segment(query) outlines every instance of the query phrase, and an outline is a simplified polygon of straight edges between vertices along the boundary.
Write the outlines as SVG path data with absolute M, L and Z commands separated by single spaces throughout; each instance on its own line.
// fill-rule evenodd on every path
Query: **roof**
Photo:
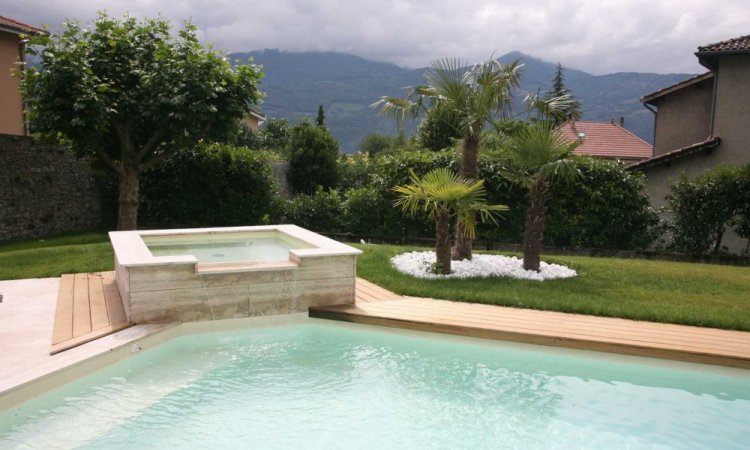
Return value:
M 698 47 L 698 51 L 694 54 L 698 57 L 700 64 L 712 70 L 716 70 L 718 66 L 718 57 L 731 54 L 745 54 L 750 53 L 750 35 L 746 35 Z
M 650 104 L 655 100 L 669 94 L 682 89 L 702 82 L 714 78 L 713 72 L 706 72 L 706 73 L 692 77 L 682 81 L 666 87 L 645 95 L 640 100 L 641 102 Z
M 750 51 L 750 34 L 745 36 L 742 36 L 698 47 L 698 53 L 715 52 L 725 52 L 746 51 Z
M 261 112 L 257 111 L 251 108 L 249 114 L 254 117 L 261 121 L 261 122 L 266 120 L 266 115 Z
M 651 166 L 663 163 L 692 154 L 702 152 L 709 151 L 719 146 L 721 141 L 719 137 L 715 137 L 705 141 L 699 142 L 670 152 L 629 165 L 627 170 L 636 169 L 642 169 Z
M 651 158 L 653 151 L 652 146 L 619 125 L 612 122 L 570 121 L 561 125 L 557 129 L 570 141 L 583 140 L 580 144 L 573 153 L 613 159 L 644 159 Z M 584 136 L 580 136 L 581 132 Z
M 9 32 L 16 34 L 47 34 L 47 31 L 37 27 L 32 26 L 10 18 L 4 16 L 0 16 L 0 31 L 4 31 Z

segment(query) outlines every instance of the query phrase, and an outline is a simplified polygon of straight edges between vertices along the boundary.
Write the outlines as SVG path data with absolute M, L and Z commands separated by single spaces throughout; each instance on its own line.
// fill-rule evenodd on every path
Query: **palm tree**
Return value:
M 490 219 L 494 221 L 494 214 L 508 209 L 503 205 L 487 205 L 483 180 L 471 181 L 462 179 L 447 168 L 438 168 L 419 178 L 412 170 L 411 175 L 411 184 L 393 187 L 393 190 L 400 195 L 394 204 L 413 217 L 421 210 L 436 222 L 436 255 L 437 259 L 436 272 L 447 274 L 451 272 L 451 257 L 450 228 L 451 218 L 455 217 L 464 224 L 463 231 L 472 240 L 475 235 L 475 216 L 478 212 L 482 221 Z
M 509 116 L 511 101 L 511 89 L 519 85 L 521 65 L 517 62 L 503 64 L 491 58 L 487 61 L 471 66 L 458 59 L 446 59 L 435 60 L 424 74 L 426 84 L 409 88 L 403 98 L 386 96 L 370 106 L 378 109 L 381 115 L 394 119 L 401 124 L 406 117 L 415 117 L 429 110 L 448 109 L 456 119 L 455 128 L 461 136 L 460 176 L 466 180 L 478 179 L 478 154 L 482 132 L 487 124 L 495 119 Z M 456 229 L 456 259 L 471 259 L 471 239 L 462 229 L 466 226 L 460 221 Z
M 530 196 L 530 204 L 527 211 L 523 239 L 523 265 L 526 270 L 539 271 L 541 249 L 545 227 L 546 201 L 549 191 L 549 184 L 553 181 L 571 181 L 579 177 L 580 173 L 571 157 L 573 152 L 580 142 L 570 142 L 548 121 L 541 121 L 531 125 L 510 138 L 507 150 L 508 164 L 507 177 L 529 190 Z

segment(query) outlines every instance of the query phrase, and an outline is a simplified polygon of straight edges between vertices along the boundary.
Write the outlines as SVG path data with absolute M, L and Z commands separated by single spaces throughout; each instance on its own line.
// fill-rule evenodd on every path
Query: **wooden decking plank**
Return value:
M 459 314 L 474 318 L 479 317 L 492 317 L 514 319 L 532 320 L 538 323 L 546 323 L 552 326 L 557 326 L 574 322 L 581 325 L 585 325 L 589 330 L 603 329 L 608 331 L 618 329 L 629 331 L 636 329 L 640 333 L 651 333 L 659 335 L 667 335 L 674 333 L 684 337 L 686 325 L 681 325 L 639 321 L 610 317 L 590 316 L 577 314 L 506 307 L 492 305 L 463 303 L 443 300 L 435 300 L 410 297 L 403 298 L 410 301 L 387 306 L 394 308 L 412 308 L 433 311 L 445 311 L 451 314 Z M 746 343 L 745 338 L 734 338 L 731 331 L 693 326 L 695 330 L 707 339 L 742 343 Z
M 127 322 L 121 322 L 119 323 L 111 324 L 101 329 L 75 337 L 75 338 L 52 345 L 50 353 L 52 355 L 86 343 L 108 335 L 131 326 L 131 324 Z
M 101 277 L 101 274 L 97 273 L 88 274 L 88 284 L 90 304 L 91 326 L 91 330 L 94 331 L 101 329 L 110 325 L 103 289 Z
M 388 300 L 363 302 L 353 305 L 310 308 L 310 316 L 379 325 L 555 346 L 680 360 L 692 362 L 750 368 L 750 333 L 707 328 L 554 312 L 399 296 L 357 279 L 358 298 Z
M 533 334 L 545 336 L 608 342 L 614 340 L 625 344 L 651 347 L 655 345 L 676 350 L 694 349 L 702 351 L 723 353 L 727 352 L 738 353 L 750 357 L 750 350 L 747 345 L 725 343 L 724 345 L 705 343 L 699 339 L 677 336 L 670 339 L 651 339 L 635 332 L 590 333 L 583 327 L 578 327 L 574 324 L 561 324 L 556 327 L 541 326 L 533 322 L 525 321 L 500 321 L 484 318 L 468 318 L 458 315 L 432 314 L 428 312 L 421 312 L 396 308 L 369 308 L 369 303 L 364 309 L 370 316 L 421 322 L 433 324 L 451 325 L 508 331 L 512 332 Z
M 386 290 L 381 287 L 362 279 L 357 278 L 357 289 L 368 294 L 381 301 L 386 300 L 394 299 L 398 299 L 403 298 L 400 296 L 392 292 Z
M 63 274 L 61 277 L 53 329 L 52 342 L 54 344 L 73 338 L 73 298 L 74 278 L 74 274 Z
M 102 337 L 130 326 L 126 317 L 116 284 L 113 272 L 62 275 L 61 282 L 50 354 L 54 354 Z
M 73 338 L 91 332 L 91 321 L 89 297 L 88 286 L 88 276 L 85 272 L 81 274 L 75 274 L 75 279 L 73 305 Z
M 634 334 L 654 340 L 663 339 L 681 342 L 697 337 L 704 343 L 714 343 L 718 345 L 748 345 L 747 339 L 737 336 L 726 330 L 716 330 L 704 328 L 694 327 L 696 334 L 685 336 L 685 325 L 680 328 L 663 327 L 668 324 L 629 321 L 611 318 L 581 316 L 558 313 L 531 311 L 536 314 L 527 315 L 527 311 L 514 308 L 501 308 L 497 311 L 493 311 L 494 307 L 485 305 L 485 310 L 471 310 L 463 308 L 463 304 L 453 307 L 441 307 L 439 300 L 432 303 L 420 303 L 410 299 L 406 301 L 381 306 L 389 310 L 399 310 L 406 314 L 413 310 L 421 314 L 427 313 L 448 315 L 450 317 L 461 318 L 479 323 L 493 323 L 500 324 L 505 323 L 532 324 L 541 328 L 549 328 L 561 330 L 570 329 L 578 330 L 585 329 L 587 333 L 594 335 L 600 334 L 611 335 L 617 333 Z
M 428 324 L 398 319 L 392 319 L 373 317 L 366 315 L 349 314 L 338 312 L 331 308 L 314 308 L 310 310 L 310 317 L 336 320 L 373 325 L 449 334 L 522 343 L 622 354 L 645 357 L 650 357 L 698 363 L 750 369 L 750 361 L 746 358 L 720 355 L 685 352 L 679 352 L 667 349 L 634 347 L 617 343 L 602 343 L 528 334 L 508 332 L 503 330 L 491 330 L 472 327 L 463 327 L 451 325 Z
M 102 281 L 105 299 L 110 323 L 117 323 L 127 321 L 126 316 L 115 280 L 114 272 L 102 272 Z

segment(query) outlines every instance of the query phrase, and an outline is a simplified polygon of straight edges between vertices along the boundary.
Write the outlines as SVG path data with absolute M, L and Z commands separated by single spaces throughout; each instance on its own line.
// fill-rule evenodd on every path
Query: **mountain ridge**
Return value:
M 411 69 L 390 63 L 370 60 L 356 55 L 334 52 L 294 52 L 275 49 L 264 49 L 255 51 L 229 54 L 230 60 L 244 62 L 251 56 L 255 63 L 262 65 L 266 75 L 261 81 L 261 90 L 267 94 L 261 109 L 270 118 L 286 117 L 294 122 L 306 116 L 314 117 L 320 104 L 326 109 L 326 123 L 340 143 L 342 152 L 356 152 L 358 144 L 365 135 L 372 132 L 395 133 L 395 124 L 378 116 L 368 106 L 384 95 L 401 96 L 404 88 L 422 83 L 422 74 L 425 68 Z M 638 136 L 650 143 L 653 133 L 653 115 L 638 100 L 644 95 L 688 78 L 695 74 L 661 74 L 638 72 L 620 72 L 609 74 L 595 75 L 573 68 L 564 67 L 566 85 L 581 102 L 583 111 L 583 120 L 603 121 L 625 119 L 625 127 Z M 527 94 L 548 91 L 557 65 L 515 50 L 496 58 L 505 64 L 518 59 L 524 65 L 520 88 L 514 92 L 513 112 L 521 112 L 521 102 Z M 409 123 L 406 131 L 413 131 L 417 125 Z

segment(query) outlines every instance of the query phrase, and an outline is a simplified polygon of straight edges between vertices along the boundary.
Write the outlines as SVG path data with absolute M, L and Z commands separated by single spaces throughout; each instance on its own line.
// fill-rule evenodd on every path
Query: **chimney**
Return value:
M 615 118 L 611 118 L 611 124 L 614 125 L 615 124 L 614 119 Z
M 620 119 L 620 127 L 624 128 L 624 116 L 621 116 Z

